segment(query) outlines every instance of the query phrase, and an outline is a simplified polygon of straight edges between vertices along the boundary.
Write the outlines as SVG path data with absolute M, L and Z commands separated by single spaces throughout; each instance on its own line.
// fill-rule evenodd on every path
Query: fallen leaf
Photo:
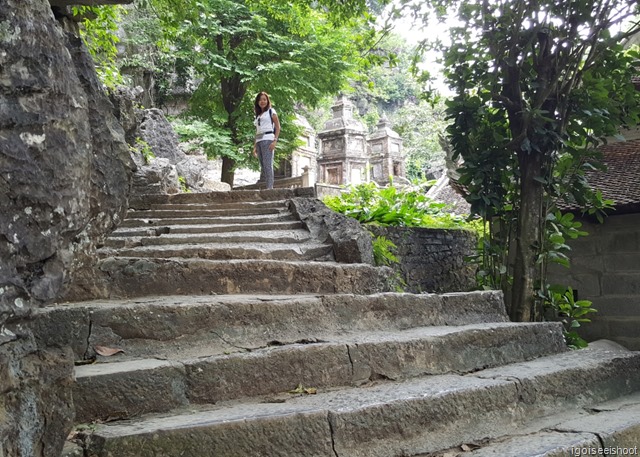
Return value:
M 304 392 L 304 388 L 303 388 L 302 384 L 298 384 L 298 386 L 294 389 L 289 391 L 289 393 L 294 394 L 300 394 Z
M 120 353 L 124 353 L 124 350 L 117 348 L 110 348 L 102 346 L 95 346 L 94 348 L 95 352 L 99 355 L 108 357 Z
M 302 384 L 298 384 L 298 385 L 294 390 L 290 390 L 289 393 L 294 394 L 317 394 L 317 388 L 313 387 L 304 388 Z

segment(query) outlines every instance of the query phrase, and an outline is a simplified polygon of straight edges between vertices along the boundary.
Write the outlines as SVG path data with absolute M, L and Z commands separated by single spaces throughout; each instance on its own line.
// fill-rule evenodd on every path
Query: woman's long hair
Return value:
M 257 94 L 257 95 L 255 99 L 254 104 L 255 115 L 258 116 L 269 109 L 271 108 L 271 104 L 269 95 L 266 92 L 262 91 Z M 259 101 L 262 95 L 266 96 L 267 101 L 267 105 L 264 110 L 264 111 L 262 109 L 259 105 Z

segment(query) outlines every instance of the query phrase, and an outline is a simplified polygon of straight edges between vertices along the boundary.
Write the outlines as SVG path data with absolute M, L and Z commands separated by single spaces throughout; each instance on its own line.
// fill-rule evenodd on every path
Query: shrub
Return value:
M 324 202 L 327 206 L 335 211 L 356 219 L 360 222 L 389 226 L 421 227 L 432 228 L 455 229 L 467 229 L 476 230 L 476 224 L 467 222 L 465 218 L 445 211 L 446 205 L 432 200 L 425 195 L 426 188 L 430 183 L 419 184 L 401 190 L 393 186 L 379 187 L 376 183 L 370 182 L 349 187 L 348 191 L 338 196 L 325 197 Z

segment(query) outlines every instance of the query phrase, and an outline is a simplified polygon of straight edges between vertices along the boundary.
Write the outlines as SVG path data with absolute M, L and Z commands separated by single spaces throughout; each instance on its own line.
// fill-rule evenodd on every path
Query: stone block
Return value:
M 81 366 L 76 369 L 76 383 L 73 389 L 73 396 L 76 407 L 76 422 L 106 421 L 115 418 L 126 419 L 148 412 L 163 412 L 187 404 L 184 367 L 180 363 L 155 360 L 136 360 L 125 362 L 113 362 Z
M 600 297 L 593 301 L 593 305 L 598 311 L 598 316 L 625 316 L 640 315 L 640 297 L 632 295 L 608 295 Z
M 596 275 L 599 273 L 604 271 L 604 266 L 603 257 L 600 255 L 571 255 L 569 274 L 576 275 L 587 274 Z
M 610 331 L 611 335 L 615 335 L 617 337 L 636 338 L 640 338 L 640 316 L 629 316 L 625 318 L 608 318 Z
M 602 295 L 640 295 L 640 272 L 636 273 L 606 273 L 602 275 Z
M 601 252 L 616 253 L 623 253 L 636 252 L 640 251 L 640 238 L 637 232 L 630 232 L 608 232 L 602 239 Z
M 622 253 L 615 255 L 608 255 L 606 254 L 602 255 L 603 263 L 603 271 L 611 272 L 620 271 L 636 271 L 640 272 L 640 251 L 632 253 Z
M 575 291 L 577 290 L 579 299 L 586 299 L 593 300 L 603 295 L 603 291 L 601 287 L 601 279 L 599 273 L 595 273 L 591 274 L 578 274 L 569 276 L 570 280 L 566 285 L 572 287 Z

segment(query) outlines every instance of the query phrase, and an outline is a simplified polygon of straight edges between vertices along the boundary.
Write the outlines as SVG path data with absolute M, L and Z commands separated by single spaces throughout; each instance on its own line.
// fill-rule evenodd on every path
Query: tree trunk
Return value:
M 514 273 L 510 312 L 511 321 L 526 322 L 536 320 L 534 293 L 539 278 L 536 260 L 541 240 L 541 229 L 545 215 L 543 213 L 543 184 L 535 179 L 542 176 L 542 155 L 538 153 L 528 153 L 520 150 L 518 157 L 521 173 L 521 203 L 516 231 L 516 252 L 514 266 Z
M 229 184 L 233 189 L 234 178 L 234 174 L 235 160 L 229 157 L 223 156 L 222 158 L 222 162 L 221 181 Z
M 221 85 L 222 101 L 228 116 L 226 126 L 230 130 L 232 143 L 237 147 L 241 146 L 238 134 L 238 111 L 247 89 L 246 84 L 242 82 L 239 75 L 234 75 L 233 77 L 221 79 Z M 221 181 L 227 183 L 233 188 L 234 174 L 233 169 L 236 163 L 235 159 L 229 157 L 223 156 L 221 176 Z

